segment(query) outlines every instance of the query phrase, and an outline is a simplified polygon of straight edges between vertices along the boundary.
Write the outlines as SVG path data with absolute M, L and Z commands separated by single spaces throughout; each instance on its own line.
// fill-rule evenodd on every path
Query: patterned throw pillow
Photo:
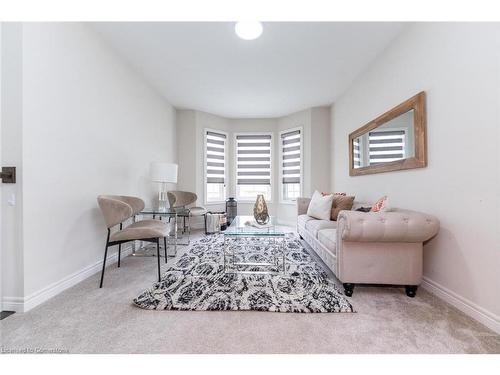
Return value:
M 383 196 L 372 206 L 371 211 L 372 212 L 374 212 L 387 211 L 388 203 L 388 198 L 387 196 Z
M 345 193 L 343 194 L 334 194 L 334 197 L 331 212 L 331 218 L 329 218 L 333 221 L 336 221 L 341 210 L 350 210 L 352 209 L 355 197 L 353 196 L 346 196 Z

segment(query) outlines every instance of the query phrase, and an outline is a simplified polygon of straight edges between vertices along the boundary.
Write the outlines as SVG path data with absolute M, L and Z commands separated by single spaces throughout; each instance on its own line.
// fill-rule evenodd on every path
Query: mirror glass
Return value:
M 352 140 L 353 162 L 354 169 L 387 163 L 399 160 L 410 158 L 415 156 L 415 144 L 414 137 L 415 131 L 414 126 L 414 110 L 412 109 L 357 137 Z

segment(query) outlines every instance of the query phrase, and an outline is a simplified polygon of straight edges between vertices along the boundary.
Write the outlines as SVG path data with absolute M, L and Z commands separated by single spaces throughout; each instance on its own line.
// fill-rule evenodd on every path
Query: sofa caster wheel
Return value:
M 418 286 L 406 286 L 405 288 L 406 294 L 408 297 L 413 298 L 416 296 L 416 293 Z
M 344 290 L 344 294 L 349 297 L 351 297 L 353 293 L 354 287 L 355 285 L 352 283 L 343 283 Z

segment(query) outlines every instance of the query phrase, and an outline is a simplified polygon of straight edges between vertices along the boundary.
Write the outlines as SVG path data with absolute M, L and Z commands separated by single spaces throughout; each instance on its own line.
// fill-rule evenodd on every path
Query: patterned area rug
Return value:
M 223 235 L 212 235 L 195 242 L 187 252 L 171 267 L 163 274 L 161 282 L 155 283 L 151 289 L 146 290 L 133 300 L 134 304 L 142 309 L 169 310 L 252 310 L 278 312 L 312 313 L 327 312 L 354 312 L 353 307 L 322 268 L 294 236 L 290 235 L 285 253 L 287 272 L 283 274 L 236 274 L 224 272 L 223 257 Z M 256 240 L 245 243 L 237 242 L 236 262 L 245 261 L 257 262 L 272 259 L 275 249 L 264 240 Z M 258 270 L 258 267 L 249 267 L 253 270 Z

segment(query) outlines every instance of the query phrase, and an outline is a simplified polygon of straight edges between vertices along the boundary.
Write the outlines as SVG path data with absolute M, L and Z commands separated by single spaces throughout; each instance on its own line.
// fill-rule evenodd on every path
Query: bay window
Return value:
M 235 134 L 236 150 L 236 196 L 239 201 L 255 201 L 258 194 L 263 194 L 266 201 L 271 201 L 272 197 L 272 135 L 267 133 L 265 134 Z
M 280 139 L 281 143 L 280 148 L 280 169 L 281 191 L 281 200 L 285 202 L 293 202 L 301 195 L 302 185 L 302 129 L 293 129 L 280 132 Z
M 206 203 L 219 203 L 225 201 L 226 195 L 226 146 L 227 136 L 224 132 L 205 130 L 205 180 L 206 184 L 205 189 L 205 197 Z

